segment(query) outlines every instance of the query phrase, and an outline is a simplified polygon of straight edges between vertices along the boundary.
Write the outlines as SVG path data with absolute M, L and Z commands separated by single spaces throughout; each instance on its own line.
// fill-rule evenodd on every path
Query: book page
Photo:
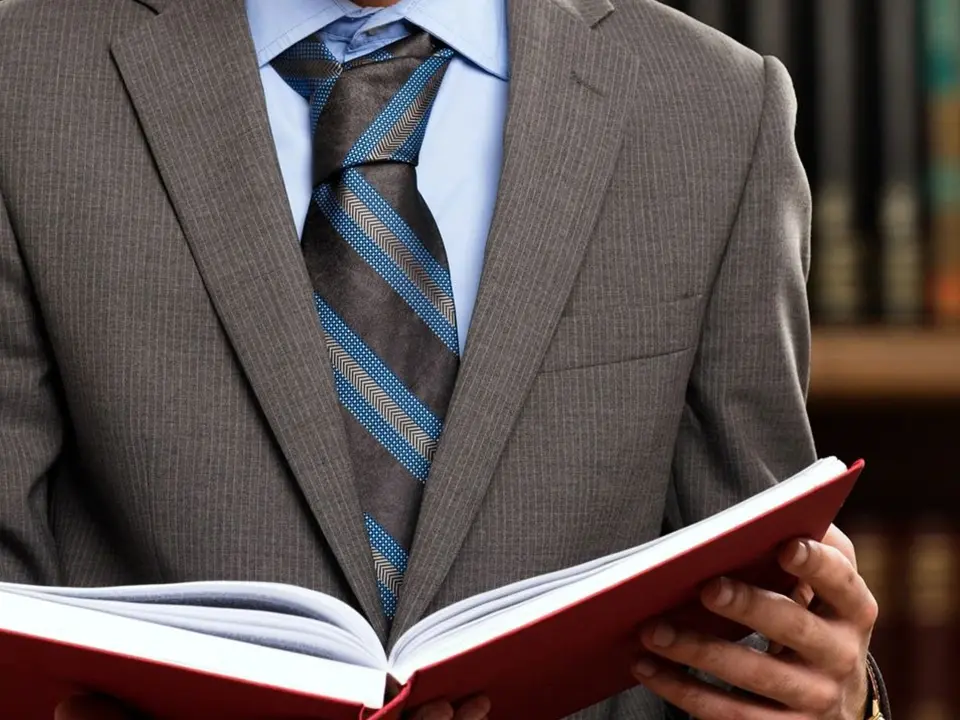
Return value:
M 329 595 L 293 586 L 273 583 L 230 581 L 202 581 L 198 582 L 95 588 L 64 588 L 0 583 L 0 591 L 24 593 L 54 601 L 64 598 L 120 602 L 143 605 L 165 605 L 170 607 L 227 609 L 269 612 L 293 617 L 308 618 L 342 630 L 354 638 L 382 661 L 377 665 L 381 668 L 386 659 L 380 640 L 373 629 L 361 614 L 345 603 Z
M 626 552 L 616 554 L 610 562 L 593 561 L 577 567 L 542 576 L 537 579 L 540 586 L 551 585 L 546 592 L 525 593 L 527 598 L 515 604 L 501 602 L 502 598 L 519 586 L 521 594 L 531 587 L 530 580 L 508 586 L 490 594 L 492 598 L 487 604 L 478 605 L 475 598 L 469 598 L 444 610 L 443 632 L 430 633 L 438 623 L 427 617 L 405 634 L 406 642 L 401 650 L 391 657 L 391 674 L 403 684 L 418 668 L 429 666 L 515 630 L 622 582 L 710 540 L 797 498 L 845 472 L 847 467 L 834 457 L 820 461 L 794 476 L 716 515 Z M 448 622 L 462 612 L 464 623 Z M 422 634 L 431 635 L 430 640 L 420 643 L 417 638 Z
M 390 667 L 401 654 L 414 653 L 418 647 L 451 630 L 465 625 L 475 620 L 506 611 L 515 606 L 575 581 L 582 580 L 635 555 L 639 548 L 633 547 L 574 566 L 519 581 L 510 585 L 498 587 L 463 600 L 440 610 L 424 619 L 399 638 L 392 651 L 389 659 Z M 668 537 L 657 537 L 640 547 L 646 551 L 660 543 L 666 541 Z
M 312 695 L 333 698 L 373 708 L 382 707 L 387 675 L 382 671 L 203 634 L 0 590 L 0 628 L 20 634 L 142 659 Z
M 57 603 L 89 609 L 129 618 L 288 651 L 374 669 L 385 669 L 382 650 L 378 647 L 371 649 L 363 646 L 357 638 L 340 628 L 315 619 L 258 610 L 158 604 L 62 597 L 56 599 Z M 43 594 L 17 590 L 19 594 L 28 595 L 43 599 Z
M 570 583 L 603 571 L 611 565 L 626 559 L 636 552 L 633 548 L 580 565 L 520 581 L 514 584 L 497 588 L 477 596 L 473 596 L 431 615 L 402 636 L 394 646 L 389 659 L 391 666 L 401 655 L 408 656 L 440 636 L 478 620 L 508 611 L 512 608 Z

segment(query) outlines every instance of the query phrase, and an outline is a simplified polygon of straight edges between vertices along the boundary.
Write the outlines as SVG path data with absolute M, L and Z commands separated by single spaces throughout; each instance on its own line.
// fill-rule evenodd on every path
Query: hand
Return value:
M 723 579 L 713 582 L 702 593 L 702 602 L 710 611 L 743 624 L 785 648 L 775 655 L 657 623 L 641 632 L 644 647 L 658 657 L 642 657 L 633 669 L 639 683 L 699 720 L 863 720 L 868 693 L 866 658 L 869 641 L 878 611 L 876 602 L 858 573 L 852 543 L 836 527 L 831 527 L 821 544 L 813 541 L 792 541 L 780 555 L 781 566 L 801 581 L 799 596 L 809 595 L 810 587 L 824 606 L 816 612 L 782 595 Z M 695 668 L 744 692 L 727 692 L 692 677 L 678 666 Z
M 61 703 L 55 711 L 54 720 L 131 720 L 134 716 L 125 711 L 121 706 L 105 698 L 86 696 L 78 696 Z M 455 710 L 448 702 L 436 702 L 423 706 L 414 712 L 411 720 L 486 720 L 490 710 L 490 701 L 483 697 L 478 697 L 466 701 Z
M 412 715 L 410 720 L 487 720 L 491 707 L 489 700 L 483 696 L 479 696 L 466 701 L 455 710 L 449 702 L 434 702 L 417 709 Z
M 134 716 L 125 711 L 122 706 L 105 698 L 90 696 L 78 695 L 63 702 L 55 709 L 54 720 L 131 720 Z

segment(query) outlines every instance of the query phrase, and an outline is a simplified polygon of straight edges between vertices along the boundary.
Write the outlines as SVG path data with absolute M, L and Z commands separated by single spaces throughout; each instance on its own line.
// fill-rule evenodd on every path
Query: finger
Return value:
M 454 720 L 485 720 L 488 716 L 491 710 L 491 704 L 488 698 L 484 696 L 479 696 L 466 701 L 457 708 Z
M 816 666 L 838 674 L 847 673 L 859 660 L 860 647 L 856 633 L 848 627 L 838 625 L 818 616 L 785 596 L 728 579 L 722 579 L 709 584 L 702 594 L 703 604 L 713 612 L 754 630 L 772 641 L 785 645 Z
M 422 706 L 415 711 L 410 720 L 454 720 L 454 709 L 450 703 L 443 701 L 438 701 Z
M 829 605 L 839 617 L 850 622 L 865 633 L 871 630 L 876 621 L 878 610 L 876 601 L 865 582 L 845 555 L 835 547 L 808 540 L 790 542 L 781 555 L 780 560 L 783 568 L 811 586 L 818 597 Z
M 837 527 L 835 525 L 831 525 L 821 542 L 826 545 L 834 547 L 842 553 L 856 570 L 858 568 L 854 543 L 850 538 Z
M 814 598 L 814 593 L 811 587 L 806 583 L 800 581 L 791 595 L 791 598 L 795 603 L 804 608 L 809 608 Z M 773 655 L 778 655 L 783 651 L 784 647 L 781 643 L 770 641 L 767 652 Z
M 803 716 L 791 710 L 780 709 L 752 698 L 740 697 L 700 681 L 674 666 L 645 657 L 634 666 L 634 674 L 638 682 L 671 704 L 690 715 L 701 720 L 712 720 L 716 718 L 737 718 L 741 720 L 803 720 Z
M 133 716 L 126 712 L 119 704 L 98 696 L 84 695 L 78 695 L 63 702 L 55 709 L 54 720 L 128 720 Z
M 799 606 L 805 608 L 809 608 L 814 599 L 815 595 L 812 587 L 807 582 L 800 582 L 791 595 L 791 599 Z
M 798 710 L 826 712 L 835 707 L 839 696 L 839 684 L 803 665 L 789 663 L 752 648 L 696 633 L 676 630 L 668 624 L 660 623 L 641 632 L 642 642 L 648 650 L 677 664 L 697 669 L 738 688 Z

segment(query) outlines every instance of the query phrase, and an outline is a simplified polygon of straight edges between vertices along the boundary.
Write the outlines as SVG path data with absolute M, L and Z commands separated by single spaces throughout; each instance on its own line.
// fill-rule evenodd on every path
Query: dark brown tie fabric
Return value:
M 357 60 L 340 65 L 318 35 L 305 39 L 275 59 L 272 65 L 287 82 L 310 102 L 313 131 L 313 196 L 303 233 L 302 246 L 339 394 L 385 614 L 391 620 L 396 609 L 421 500 L 457 374 L 460 353 L 452 288 L 444 245 L 435 222 L 416 186 L 416 166 L 431 107 L 453 52 L 436 44 L 428 34 L 419 33 Z

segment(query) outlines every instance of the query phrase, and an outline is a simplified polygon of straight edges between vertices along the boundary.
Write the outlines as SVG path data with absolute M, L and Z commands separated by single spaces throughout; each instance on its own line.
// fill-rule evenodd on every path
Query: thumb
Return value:
M 124 711 L 120 705 L 103 697 L 88 695 L 77 695 L 63 702 L 55 709 L 54 720 L 129 720 L 130 716 Z

